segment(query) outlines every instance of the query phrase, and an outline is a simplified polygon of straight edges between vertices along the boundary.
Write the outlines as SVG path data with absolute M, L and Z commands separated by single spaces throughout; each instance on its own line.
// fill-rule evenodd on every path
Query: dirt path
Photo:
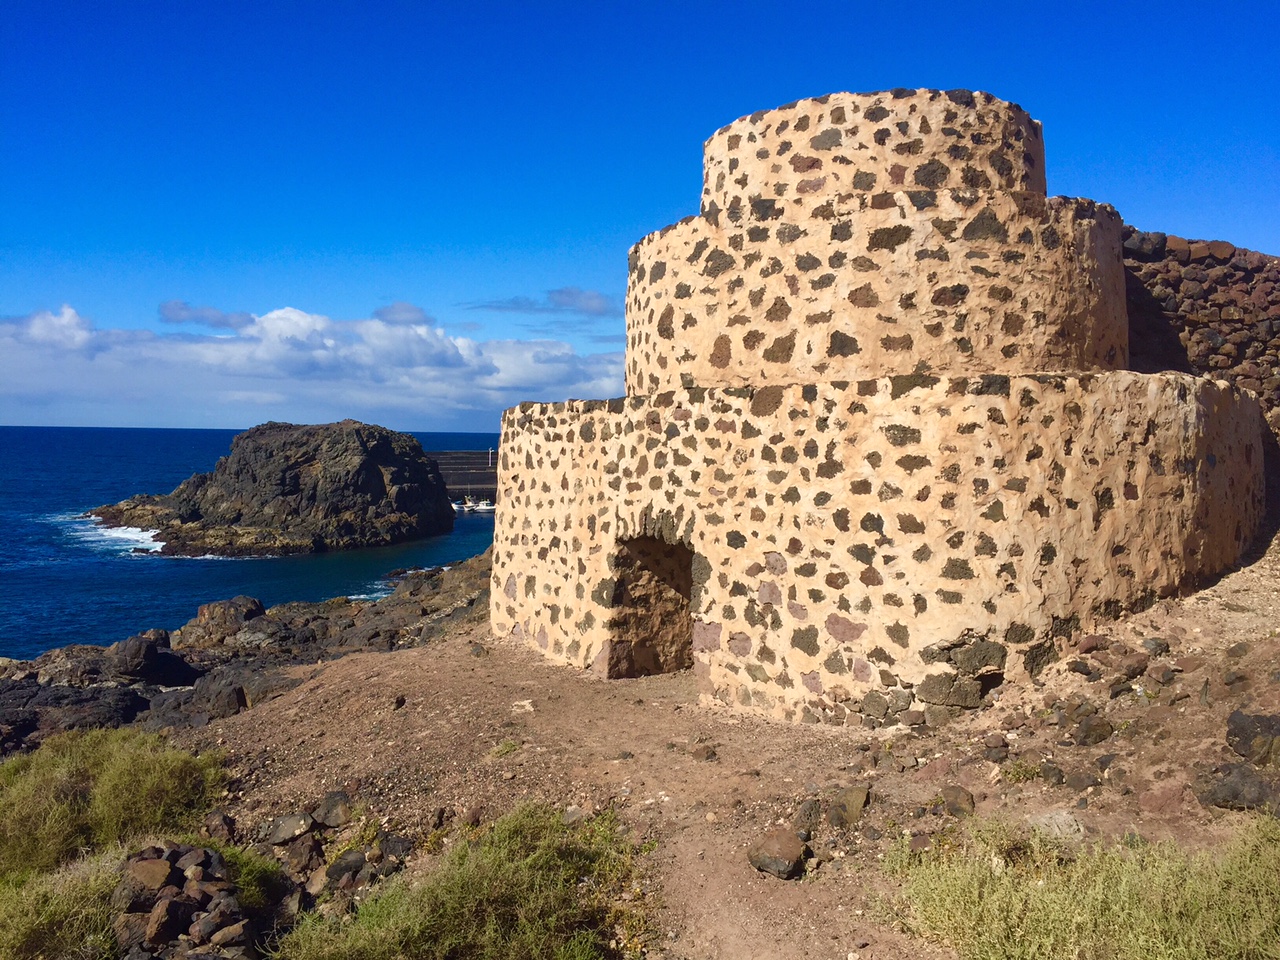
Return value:
M 1280 634 L 1280 553 L 1275 546 L 1257 562 L 1186 601 L 1168 601 L 1099 633 L 1079 650 L 1068 645 L 1032 689 L 1002 690 L 996 706 L 938 729 L 857 730 L 785 725 L 699 706 L 691 674 L 608 682 L 548 664 L 529 649 L 491 638 L 484 625 L 467 626 L 420 649 L 358 655 L 299 669 L 302 685 L 239 715 L 181 735 L 189 744 L 225 747 L 239 779 L 228 805 L 245 826 L 313 803 L 328 790 L 346 787 L 373 812 L 413 835 L 428 835 L 439 808 L 487 820 L 530 798 L 587 811 L 615 806 L 638 835 L 657 842 L 648 862 L 663 905 L 659 919 L 663 939 L 649 955 L 675 957 L 839 958 L 951 957 L 951 952 L 914 941 L 896 929 L 878 859 L 904 832 L 938 841 L 958 823 L 937 801 L 944 786 L 960 785 L 972 793 L 978 815 L 1023 819 L 1048 813 L 1087 836 L 1175 839 L 1194 846 L 1217 843 L 1235 828 L 1241 815 L 1202 807 L 1192 792 L 1197 780 L 1233 757 L 1224 741 L 1226 715 L 1237 707 L 1271 713 L 1280 685 L 1274 638 Z M 791 823 L 804 800 L 817 799 L 824 815 L 838 788 L 871 783 L 871 803 L 858 824 L 839 830 L 821 819 L 810 843 L 823 861 L 803 881 L 781 881 L 757 872 L 747 861 L 746 848 L 775 822 Z M 1080 716 L 1094 709 L 1115 731 L 1099 743 L 1080 746 Z M 1144 656 L 1149 662 L 1124 687 L 1123 678 Z

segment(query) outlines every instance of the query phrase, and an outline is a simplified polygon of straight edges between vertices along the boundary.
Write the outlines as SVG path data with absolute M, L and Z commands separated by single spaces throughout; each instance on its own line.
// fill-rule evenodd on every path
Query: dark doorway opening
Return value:
M 668 543 L 655 537 L 643 536 L 619 541 L 616 567 L 617 585 L 613 615 L 610 619 L 612 637 L 604 673 L 610 678 L 643 676 L 689 669 L 692 665 L 692 616 L 690 602 L 692 587 L 693 552 L 686 546 Z

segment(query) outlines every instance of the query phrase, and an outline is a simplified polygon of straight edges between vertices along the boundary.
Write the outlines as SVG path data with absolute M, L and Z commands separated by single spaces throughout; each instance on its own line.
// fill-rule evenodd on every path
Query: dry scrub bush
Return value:
M 535 958 L 586 960 L 620 955 L 639 935 L 643 922 L 635 909 L 620 910 L 617 899 L 634 884 L 636 851 L 609 813 L 577 826 L 565 826 L 556 810 L 533 804 L 501 818 L 475 840 L 458 844 L 424 882 L 414 886 L 399 878 L 376 891 L 348 921 L 312 915 L 281 941 L 276 960 L 393 960 L 404 957 L 426 960 L 528 960 Z
M 1252 820 L 1227 847 L 1192 855 L 1170 844 L 1089 845 L 1073 848 L 1036 834 L 1023 834 L 1001 825 L 976 825 L 966 841 L 918 856 L 897 847 L 886 863 L 903 881 L 899 915 L 909 931 L 951 944 L 964 960 L 1261 960 L 1280 957 L 1280 823 L 1270 817 Z
M 119 870 L 125 851 L 118 847 L 96 856 L 71 862 L 51 873 L 34 876 L 24 881 L 13 879 L 0 880 L 0 956 L 8 960 L 110 960 L 118 954 L 112 930 L 111 895 L 119 879 Z
M 220 757 L 196 757 L 167 746 L 161 738 L 126 730 L 97 730 L 53 736 L 33 753 L 11 758 L 0 764 L 0 878 L 20 879 L 28 874 L 51 870 L 80 853 L 129 841 L 132 837 L 192 827 L 222 781 Z

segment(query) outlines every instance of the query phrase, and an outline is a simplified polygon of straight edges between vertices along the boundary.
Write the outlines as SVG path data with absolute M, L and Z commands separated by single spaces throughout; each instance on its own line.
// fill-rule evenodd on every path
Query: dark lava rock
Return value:
M 355 849 L 343 852 L 327 867 L 325 872 L 329 881 L 336 885 L 342 882 L 344 878 L 354 878 L 366 866 L 367 860 L 363 849 Z
M 1168 654 L 1170 649 L 1169 643 L 1160 638 L 1147 638 L 1142 641 L 1141 645 L 1148 654 L 1154 657 Z
M 308 553 L 398 543 L 450 531 L 455 517 L 436 463 L 425 456 L 415 437 L 347 419 L 337 424 L 302 426 L 272 422 L 255 427 L 233 439 L 230 453 L 209 473 L 193 475 L 167 496 L 143 495 L 90 511 L 109 526 L 133 526 L 157 531 L 165 554 L 239 556 Z
M 956 817 L 965 817 L 974 813 L 975 801 L 971 792 L 959 785 L 950 785 L 943 788 L 941 795 L 946 813 Z
M 1254 767 L 1246 763 L 1220 765 L 1200 786 L 1196 793 L 1203 805 L 1239 810 L 1264 809 L 1280 813 L 1280 791 L 1274 783 L 1262 777 Z
M 201 836 L 227 843 L 233 843 L 237 840 L 236 820 L 222 810 L 215 810 L 206 815 L 200 830 Z
M 793 821 L 793 828 L 798 831 L 806 831 L 811 834 L 819 826 L 821 815 L 821 803 L 815 799 L 805 799 L 797 808 Z
M 202 678 L 196 685 L 194 692 L 195 698 L 206 711 L 211 719 L 233 716 L 247 707 L 249 702 L 243 687 L 224 675 L 212 674 Z
M 1096 776 L 1088 772 L 1077 772 L 1069 775 L 1065 778 L 1065 784 L 1068 789 L 1078 792 L 1082 792 L 1090 788 L 1101 784 L 1101 780 Z
M 1040 766 L 1039 770 L 1041 778 L 1047 783 L 1051 785 L 1060 785 L 1064 783 L 1065 779 L 1065 775 L 1062 769 L 1053 763 L 1043 762 Z
M 193 685 L 201 674 L 200 670 L 169 649 L 167 631 L 148 631 L 148 633 L 134 636 L 108 647 L 106 651 L 108 662 L 116 675 L 125 682 L 137 682 L 172 687 L 183 687 Z
M 343 826 L 352 819 L 352 809 L 350 797 L 345 791 L 335 791 L 327 794 L 316 808 L 311 812 L 311 816 L 319 826 L 329 828 L 338 828 Z
M 1087 746 L 1099 744 L 1109 738 L 1114 732 L 1114 727 L 1106 718 L 1094 715 L 1084 717 L 1076 731 L 1075 741 L 1078 745 Z
M 33 713 L 37 720 L 37 727 L 47 733 L 104 727 L 115 727 L 132 722 L 148 706 L 148 701 L 133 689 L 116 687 L 98 688 L 84 688 L 64 686 L 47 686 L 28 681 L 0 682 L 0 724 L 6 723 L 10 704 L 16 706 L 28 695 L 17 712 L 20 723 Z
M 413 841 L 406 837 L 380 830 L 377 835 L 375 846 L 382 856 L 402 862 L 408 858 L 413 849 Z
M 854 826 L 859 822 L 868 803 L 870 790 L 867 785 L 856 785 L 841 789 L 835 796 L 828 807 L 827 818 L 829 825 L 838 828 L 846 828 Z
M 271 823 L 267 842 L 273 845 L 283 845 L 310 831 L 316 823 L 308 813 L 297 813 L 281 817 Z
M 162 945 L 177 939 L 178 935 L 186 933 L 198 905 L 182 896 L 158 900 L 149 915 L 145 936 L 145 942 L 152 945 Z
M 774 827 L 748 850 L 748 860 L 759 871 L 768 873 L 781 879 L 790 879 L 798 877 L 804 873 L 804 861 L 807 850 L 806 846 L 799 838 L 793 830 L 785 827 Z
M 1235 753 L 1260 766 L 1280 765 L 1280 715 L 1251 715 L 1237 709 L 1228 716 L 1226 741 Z

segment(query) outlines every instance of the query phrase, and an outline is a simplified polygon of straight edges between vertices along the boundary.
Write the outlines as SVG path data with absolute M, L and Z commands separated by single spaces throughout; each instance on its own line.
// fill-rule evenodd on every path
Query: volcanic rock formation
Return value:
M 240 556 L 293 554 L 392 544 L 451 531 L 455 517 L 436 464 L 425 456 L 418 441 L 410 435 L 350 420 L 334 424 L 301 426 L 272 422 L 257 426 L 234 438 L 229 455 L 220 459 L 212 472 L 193 475 L 166 496 L 143 495 L 90 511 L 107 525 L 156 530 L 164 554 Z

